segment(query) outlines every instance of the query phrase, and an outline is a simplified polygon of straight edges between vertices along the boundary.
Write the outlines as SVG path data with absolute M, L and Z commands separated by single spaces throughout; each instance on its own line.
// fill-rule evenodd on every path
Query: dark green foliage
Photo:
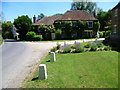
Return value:
M 54 47 L 49 51 L 54 52 L 58 49 L 55 47 Z
M 105 32 L 105 38 L 108 39 L 110 38 L 111 31 L 109 30 Z
M 36 35 L 36 33 L 32 31 L 29 31 L 26 35 L 26 40 L 29 41 L 41 41 L 42 39 L 42 35 Z
M 92 47 L 91 46 L 91 42 L 89 42 L 83 47 L 88 48 Z
M 105 46 L 104 49 L 105 50 L 107 51 L 111 50 L 111 47 L 109 46 Z
M 93 25 L 93 30 L 97 32 L 98 32 L 100 28 L 100 25 L 99 20 L 98 22 L 94 22 Z
M 61 39 L 62 31 L 63 30 L 59 29 L 55 31 L 56 40 L 57 39 Z
M 99 37 L 102 38 L 103 38 L 104 34 L 103 31 L 100 31 L 99 33 Z
M 102 43 L 97 43 L 98 48 L 103 47 L 105 45 Z
M 13 26 L 13 24 L 11 23 L 2 23 L 2 37 L 5 39 L 9 38 L 7 39 L 13 39 L 13 35 L 11 31 Z
M 102 11 L 104 10 L 100 10 L 97 15 L 96 17 L 99 21 L 101 26 L 100 29 L 100 31 L 104 31 L 112 29 L 111 28 L 111 17 L 112 15 L 110 10 L 107 12 Z
M 77 45 L 76 46 L 75 52 L 77 53 L 82 52 L 84 52 L 84 47 L 79 44 Z
M 98 47 L 95 43 L 94 45 L 91 45 L 91 51 L 96 51 Z
M 42 39 L 42 35 L 35 35 L 33 40 L 36 41 L 41 41 Z
M 25 40 L 25 36 L 27 33 L 31 28 L 32 22 L 30 18 L 26 15 L 27 16 L 22 15 L 24 16 L 19 16 L 18 18 L 14 20 L 14 24 L 17 29 L 18 29 L 18 33 L 21 34 L 19 36 L 20 40 Z
M 63 53 L 70 53 L 71 51 L 71 46 L 65 46 L 64 51 L 63 49 Z
M 37 20 L 39 20 L 43 18 L 44 17 L 46 16 L 42 13 L 40 13 L 40 16 L 39 14 Z

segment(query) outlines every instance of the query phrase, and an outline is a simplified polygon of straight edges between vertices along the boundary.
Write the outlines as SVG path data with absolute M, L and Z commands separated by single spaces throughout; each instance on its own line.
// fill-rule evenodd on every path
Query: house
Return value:
M 120 2 L 111 10 L 112 12 L 112 28 L 111 39 L 112 43 L 113 43 L 118 46 L 120 47 Z
M 96 35 L 95 31 L 94 33 L 92 29 L 93 27 L 93 22 L 95 22 L 99 20 L 97 19 L 91 15 L 87 12 L 82 10 L 70 10 L 66 12 L 62 15 L 56 16 L 45 17 L 38 21 L 35 20 L 36 18 L 34 15 L 33 20 L 34 18 L 33 22 L 34 20 L 33 26 L 37 27 L 41 24 L 48 25 L 46 26 L 51 25 L 58 21 L 62 22 L 67 21 L 73 21 L 73 25 L 76 21 L 87 21 L 88 22 L 88 26 L 89 30 L 85 30 L 83 31 L 87 34 L 89 34 L 89 36 L 94 35 Z

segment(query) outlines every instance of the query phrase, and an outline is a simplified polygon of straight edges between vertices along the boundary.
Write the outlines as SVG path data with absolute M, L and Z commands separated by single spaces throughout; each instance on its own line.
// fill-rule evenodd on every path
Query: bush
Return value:
M 78 46 L 77 44 L 75 51 L 76 53 L 83 52 L 84 51 L 84 47 L 79 44 Z
M 110 38 L 111 31 L 109 30 L 105 32 L 105 37 L 106 39 Z
M 70 53 L 71 49 L 71 46 L 65 46 L 64 51 L 63 49 L 63 53 Z
M 91 46 L 91 43 L 89 42 L 83 47 L 88 48 L 92 47 Z
M 103 47 L 105 45 L 102 43 L 97 43 L 98 48 Z
M 96 51 L 98 47 L 95 43 L 94 45 L 91 46 L 91 51 Z
M 42 35 L 35 35 L 33 38 L 34 41 L 41 41 L 42 39 Z
M 111 47 L 109 46 L 105 46 L 104 49 L 105 50 L 107 51 L 111 50 Z
M 54 52 L 58 49 L 55 47 L 54 47 L 49 51 Z
M 26 40 L 31 41 L 38 41 L 42 40 L 42 35 L 35 35 L 37 34 L 33 31 L 29 31 L 26 35 Z
M 102 31 L 100 32 L 99 30 L 99 34 L 100 38 L 103 38 L 103 32 Z
M 60 29 L 56 30 L 55 33 L 56 39 L 61 39 L 62 30 Z

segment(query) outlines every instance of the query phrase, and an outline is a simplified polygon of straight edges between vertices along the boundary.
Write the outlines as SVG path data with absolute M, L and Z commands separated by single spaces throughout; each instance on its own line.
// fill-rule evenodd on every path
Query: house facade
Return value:
M 112 29 L 111 36 L 112 42 L 120 43 L 120 2 L 111 10 L 112 12 Z
M 97 22 L 99 20 L 97 19 L 91 15 L 87 12 L 82 10 L 70 10 L 66 12 L 62 15 L 56 16 L 45 17 L 38 21 L 34 20 L 32 21 L 34 21 L 33 26 L 37 27 L 38 26 L 41 24 L 43 24 L 47 26 L 54 24 L 58 21 L 59 23 L 60 21 L 63 28 L 64 26 L 64 21 L 72 21 L 72 25 L 76 25 L 74 24 L 78 21 L 87 21 L 88 26 L 89 30 L 84 30 L 84 34 L 89 35 L 87 36 L 92 37 L 94 35 L 95 37 L 96 33 L 94 33 L 92 29 L 93 27 L 93 22 Z M 32 18 L 35 19 L 35 18 L 36 17 Z M 63 34 L 62 36 L 64 36 Z

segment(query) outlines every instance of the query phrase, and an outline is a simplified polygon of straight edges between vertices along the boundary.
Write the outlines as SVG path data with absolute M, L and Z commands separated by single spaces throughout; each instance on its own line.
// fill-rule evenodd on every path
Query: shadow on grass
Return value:
M 39 80 L 38 79 L 38 77 L 34 77 L 31 81 Z
M 45 62 L 50 62 L 50 60 L 49 60 Z

